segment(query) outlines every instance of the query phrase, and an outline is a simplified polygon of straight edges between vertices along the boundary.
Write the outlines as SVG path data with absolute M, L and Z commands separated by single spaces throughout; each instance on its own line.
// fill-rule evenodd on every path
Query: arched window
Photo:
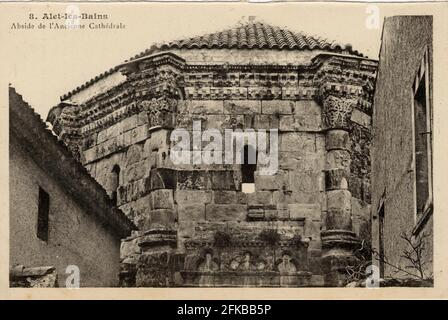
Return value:
M 253 147 L 249 145 L 245 145 L 243 150 L 241 170 L 242 176 L 242 192 L 247 193 L 251 193 L 255 191 L 255 173 L 257 165 L 257 152 Z
M 117 190 L 119 186 L 120 178 L 120 167 L 117 165 L 115 165 L 112 170 L 110 178 L 110 182 L 111 198 L 112 201 L 116 206 L 117 202 Z

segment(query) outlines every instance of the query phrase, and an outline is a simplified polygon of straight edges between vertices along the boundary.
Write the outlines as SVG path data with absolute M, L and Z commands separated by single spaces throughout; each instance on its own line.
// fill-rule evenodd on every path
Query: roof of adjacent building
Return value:
M 200 49 L 231 49 L 242 50 L 246 49 L 253 50 L 257 49 L 272 50 L 287 50 L 291 51 L 312 50 L 322 50 L 337 53 L 346 53 L 363 58 L 363 54 L 353 49 L 350 44 L 343 45 L 329 40 L 314 36 L 307 35 L 302 32 L 295 32 L 276 26 L 272 26 L 262 22 L 250 22 L 245 24 L 241 24 L 225 30 L 204 35 L 157 44 L 152 45 L 151 47 L 125 61 L 124 63 L 148 56 L 161 51 L 179 49 L 189 50 Z M 69 99 L 73 94 L 81 91 L 103 78 L 117 71 L 120 66 L 115 66 L 78 87 L 61 97 L 61 100 Z
M 19 138 L 24 147 L 36 163 L 59 183 L 64 189 L 87 213 L 92 215 L 105 226 L 109 227 L 114 233 L 121 238 L 127 237 L 131 232 L 131 230 L 136 229 L 135 225 L 127 218 L 123 212 L 114 205 L 104 189 L 90 174 L 82 164 L 74 158 L 63 142 L 59 140 L 44 123 L 41 118 L 13 87 L 9 87 L 9 110 L 10 134 L 13 134 Z

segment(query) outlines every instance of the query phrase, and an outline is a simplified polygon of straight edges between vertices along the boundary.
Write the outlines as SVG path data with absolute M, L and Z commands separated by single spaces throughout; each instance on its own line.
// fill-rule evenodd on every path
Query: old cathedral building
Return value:
M 48 119 L 57 135 L 102 186 L 116 204 L 139 228 L 121 243 L 121 285 L 151 287 L 194 286 L 260 286 L 264 287 L 339 286 L 344 284 L 347 267 L 356 263 L 355 251 L 370 239 L 370 158 L 372 102 L 377 63 L 348 46 L 258 22 L 250 22 L 219 32 L 157 45 L 100 75 L 61 97 L 61 102 L 49 112 Z M 192 131 L 194 120 L 199 120 L 203 129 L 217 129 L 222 132 L 227 129 L 278 129 L 278 171 L 273 175 L 259 175 L 259 164 L 174 164 L 170 156 L 173 146 L 170 136 L 174 129 L 181 128 Z M 251 185 L 252 191 L 241 187 L 245 184 Z

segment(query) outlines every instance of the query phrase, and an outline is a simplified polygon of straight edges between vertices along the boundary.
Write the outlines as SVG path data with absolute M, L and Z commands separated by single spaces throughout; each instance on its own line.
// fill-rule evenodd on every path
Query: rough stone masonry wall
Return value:
M 91 173 L 109 192 L 113 192 L 114 183 L 110 178 L 114 166 L 119 165 L 121 170 L 118 193 L 118 205 L 141 229 L 122 243 L 122 261 L 131 275 L 138 268 L 136 279 L 129 282 L 138 285 L 185 285 L 184 280 L 192 286 L 199 283 L 186 281 L 191 273 L 181 278 L 180 270 L 199 269 L 206 249 L 213 247 L 213 258 L 221 264 L 221 270 L 231 270 L 232 256 L 238 256 L 239 264 L 249 249 L 253 263 L 277 273 L 278 260 L 269 263 L 263 258 L 269 250 L 274 250 L 266 256 L 280 256 L 286 250 L 291 254 L 295 265 L 301 270 L 320 275 L 320 235 L 327 202 L 325 191 L 324 171 L 327 160 L 322 108 L 316 101 L 319 86 L 327 86 L 338 95 L 357 94 L 361 84 L 371 78 L 371 70 L 338 72 L 328 78 L 326 69 L 335 68 L 329 63 L 321 67 L 321 72 L 316 73 L 319 63 L 311 70 L 304 68 L 303 72 L 294 67 L 262 67 L 257 71 L 240 66 L 215 70 L 193 66 L 191 71 L 183 69 L 182 62 L 176 61 L 154 67 L 150 59 L 139 66 L 131 64 L 125 72 L 127 80 L 79 105 L 66 107 L 58 123 L 70 122 L 69 115 L 73 114 L 80 124 L 81 148 L 81 159 Z M 240 165 L 173 165 L 170 160 L 170 133 L 173 128 L 192 128 L 192 120 L 202 120 L 202 129 L 279 129 L 279 171 L 275 176 L 255 176 L 256 193 L 244 194 L 240 190 L 241 174 Z M 352 124 L 356 130 L 350 141 L 352 173 L 350 179 L 350 190 L 358 201 L 352 201 L 352 210 L 356 211 L 355 230 L 361 230 L 357 223 L 364 221 L 369 209 L 369 169 L 364 166 L 368 164 L 370 112 L 362 103 L 350 111 Z M 276 246 L 269 249 L 261 235 L 267 230 L 277 230 L 280 235 Z M 224 231 L 231 236 L 233 244 L 225 250 L 215 245 L 216 234 Z M 176 275 L 162 275 L 167 266 L 176 269 Z M 308 239 L 312 239 L 308 244 L 301 241 L 296 245 L 295 239 Z M 276 278 L 265 285 L 278 285 L 280 280 Z M 358 69 L 360 62 L 354 59 L 351 64 Z M 148 243 L 160 243 L 159 247 L 147 247 Z M 235 283 L 227 277 L 222 285 Z M 340 86 L 342 81 L 347 81 L 350 85 Z
M 192 128 L 192 121 L 201 120 L 205 129 L 211 128 L 220 130 L 229 129 L 279 129 L 279 171 L 272 176 L 255 175 L 255 192 L 247 195 L 241 191 L 241 173 L 239 165 L 225 166 L 218 169 L 229 168 L 233 175 L 228 183 L 220 179 L 220 184 L 215 184 L 212 177 L 210 186 L 200 185 L 201 191 L 176 190 L 175 200 L 178 206 L 178 229 L 180 241 L 197 238 L 211 240 L 213 231 L 221 230 L 224 222 L 236 232 L 235 236 L 254 240 L 263 229 L 278 229 L 284 239 L 291 239 L 295 236 L 312 239 L 310 249 L 319 251 L 321 214 L 325 204 L 323 193 L 324 142 L 321 127 L 321 109 L 313 100 L 294 101 L 272 100 L 192 100 L 179 103 L 178 127 Z M 210 170 L 209 166 L 203 166 L 201 170 Z
M 211 239 L 214 232 L 226 225 L 249 238 L 254 238 L 266 228 L 279 229 L 287 240 L 297 235 L 312 238 L 310 249 L 319 251 L 319 234 L 322 209 L 325 205 L 325 199 L 322 193 L 324 154 L 323 135 L 319 133 L 321 120 L 320 107 L 313 101 L 259 101 L 193 100 L 178 102 L 177 127 L 192 128 L 192 121 L 201 119 L 205 128 L 229 129 L 236 128 L 250 128 L 261 129 L 280 128 L 279 171 L 275 176 L 255 176 L 256 193 L 250 194 L 242 193 L 240 188 L 241 174 L 239 165 L 189 166 L 176 166 L 171 163 L 168 154 L 170 130 L 157 130 L 145 136 L 150 124 L 144 123 L 146 112 L 135 115 L 97 133 L 97 144 L 85 152 L 86 166 L 94 177 L 108 190 L 109 178 L 114 166 L 119 165 L 121 169 L 118 205 L 137 225 L 141 230 L 148 230 L 154 223 L 176 229 L 178 233 L 178 248 L 182 252 L 185 239 Z M 151 168 L 177 169 L 176 184 L 173 189 L 151 190 Z M 240 231 L 243 223 L 253 226 Z M 247 222 L 252 214 L 258 222 Z M 92 157 L 104 157 L 90 164 Z M 115 152 L 120 145 L 125 151 Z M 134 246 L 135 253 L 139 252 L 138 246 Z

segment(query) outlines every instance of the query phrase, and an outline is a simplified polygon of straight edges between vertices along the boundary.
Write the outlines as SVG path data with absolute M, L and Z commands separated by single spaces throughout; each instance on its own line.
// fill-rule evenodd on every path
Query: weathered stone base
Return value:
M 10 271 L 10 287 L 35 288 L 53 288 L 58 286 L 57 277 L 57 273 L 56 268 L 51 266 L 37 267 L 30 267 L 30 268 L 19 265 L 14 267 Z

